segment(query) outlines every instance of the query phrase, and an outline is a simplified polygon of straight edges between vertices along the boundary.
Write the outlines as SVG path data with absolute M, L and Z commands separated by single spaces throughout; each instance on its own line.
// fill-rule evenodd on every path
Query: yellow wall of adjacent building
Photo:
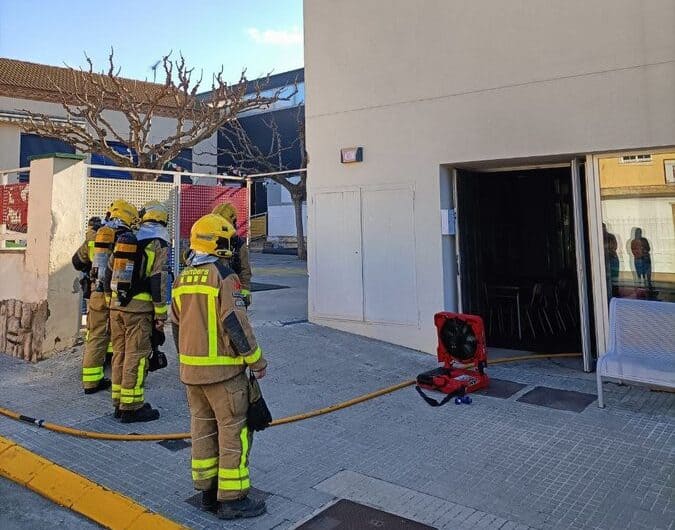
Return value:
M 651 154 L 651 162 L 622 163 L 620 157 L 604 158 L 599 161 L 600 175 L 600 183 L 602 188 L 611 188 L 666 185 L 666 174 L 665 161 L 675 161 L 675 152 L 671 153 Z

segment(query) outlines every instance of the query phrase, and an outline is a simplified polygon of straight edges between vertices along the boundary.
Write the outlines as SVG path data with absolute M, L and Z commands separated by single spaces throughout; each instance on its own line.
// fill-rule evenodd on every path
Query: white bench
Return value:
M 602 381 L 602 377 L 608 377 L 620 380 L 668 388 L 675 388 L 675 303 L 613 298 L 610 303 L 609 323 L 610 327 L 609 346 L 607 353 L 599 357 L 596 369 L 597 375 L 598 407 L 604 407 Z

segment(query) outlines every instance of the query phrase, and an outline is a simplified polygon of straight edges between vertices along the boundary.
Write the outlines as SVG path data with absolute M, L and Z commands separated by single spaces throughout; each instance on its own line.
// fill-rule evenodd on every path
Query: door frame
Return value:
M 489 173 L 521 170 L 550 169 L 569 167 L 572 186 L 572 191 L 575 243 L 575 256 L 577 264 L 577 285 L 579 293 L 579 314 L 581 321 L 580 328 L 584 371 L 588 372 L 593 369 L 592 342 L 590 322 L 591 306 L 587 284 L 587 275 L 591 274 L 593 290 L 598 284 L 596 277 L 597 245 L 596 222 L 601 216 L 594 204 L 599 204 L 599 189 L 596 185 L 596 172 L 592 167 L 592 156 L 574 157 L 570 162 L 540 163 L 529 165 L 494 167 L 485 169 L 452 168 L 453 203 L 456 214 L 455 253 L 457 264 L 457 292 L 456 305 L 459 313 L 463 312 L 460 242 L 462 235 L 462 227 L 460 223 L 460 199 L 457 192 L 458 169 L 464 169 L 480 173 Z M 580 163 L 584 164 L 586 184 L 588 227 L 584 224 L 583 206 L 579 168 Z M 586 259 L 585 244 L 587 238 L 589 243 L 592 270 L 588 271 Z M 594 304 L 592 308 L 597 316 L 598 296 L 594 296 Z M 599 322 L 603 318 L 595 318 L 596 330 Z M 605 335 L 596 334 L 597 342 Z M 593 195 L 597 189 L 597 201 Z
M 575 238 L 575 254 L 576 260 L 580 326 L 583 362 L 584 372 L 590 372 L 593 368 L 591 337 L 591 323 L 589 301 L 587 260 L 586 259 L 585 244 L 587 237 L 587 228 L 584 223 L 583 204 L 580 167 L 584 166 L 584 178 L 588 183 L 585 159 L 575 158 L 570 163 L 572 190 L 572 200 Z

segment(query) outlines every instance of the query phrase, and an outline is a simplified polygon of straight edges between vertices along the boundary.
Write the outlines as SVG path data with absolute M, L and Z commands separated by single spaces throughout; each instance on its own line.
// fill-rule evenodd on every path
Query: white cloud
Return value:
M 289 30 L 261 30 L 257 28 L 248 28 L 246 32 L 250 39 L 257 44 L 267 44 L 287 46 L 291 45 L 302 44 L 303 40 L 302 32 L 296 26 Z

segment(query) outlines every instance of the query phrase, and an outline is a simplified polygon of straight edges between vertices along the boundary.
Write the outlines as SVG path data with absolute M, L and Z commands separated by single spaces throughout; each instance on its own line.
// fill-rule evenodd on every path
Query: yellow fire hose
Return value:
M 186 439 L 191 437 L 190 432 L 157 434 L 122 434 L 95 432 L 80 430 L 40 420 L 0 407 L 0 414 L 14 420 L 30 423 L 54 432 L 77 437 L 103 440 L 122 441 L 156 441 Z M 277 426 L 296 422 L 334 412 L 375 398 L 414 385 L 416 380 L 409 380 L 339 403 L 304 413 L 277 419 L 272 422 L 270 426 Z M 530 355 L 496 359 L 489 361 L 489 365 L 532 360 L 538 360 L 554 358 L 581 357 L 579 353 L 560 353 L 562 354 L 538 355 Z

